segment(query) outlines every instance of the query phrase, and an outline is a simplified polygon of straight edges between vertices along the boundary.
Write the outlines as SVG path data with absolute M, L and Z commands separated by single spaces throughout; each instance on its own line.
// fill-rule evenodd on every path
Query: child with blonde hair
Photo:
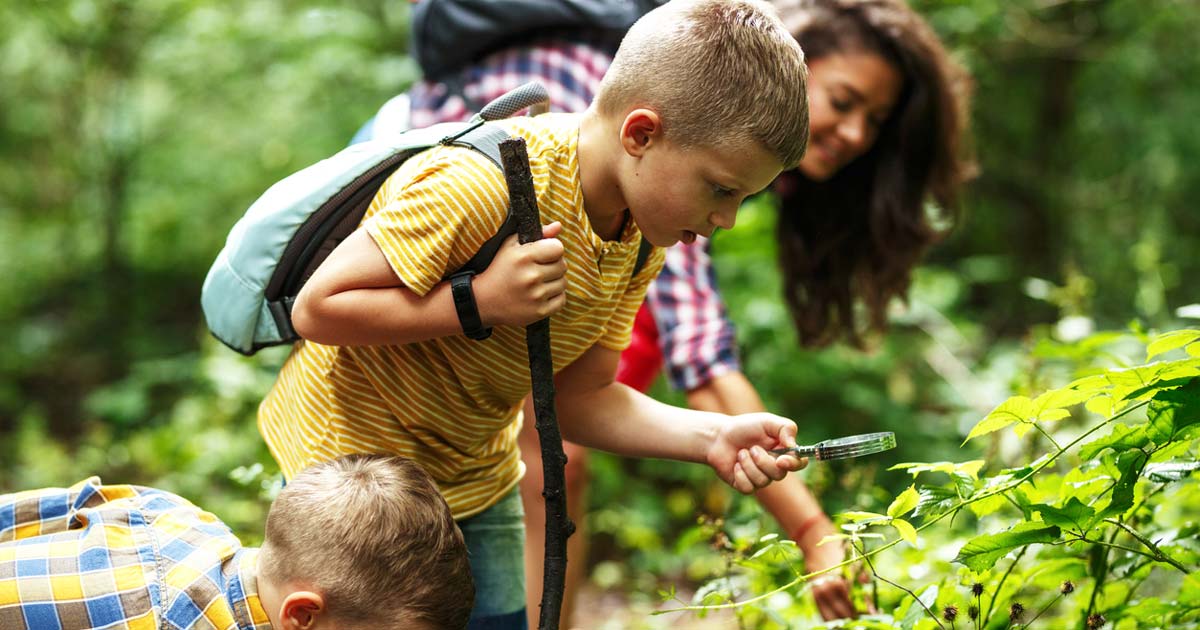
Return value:
M 473 600 L 473 587 L 463 538 L 431 479 L 411 461 L 400 457 L 353 455 L 315 465 L 296 474 L 271 505 L 262 549 L 243 547 L 226 525 L 179 496 L 150 487 L 103 484 L 95 476 L 68 488 L 50 488 L 0 496 L 0 628 L 7 630 L 81 630 L 93 627 L 263 629 L 287 630 L 367 627 L 385 629 L 441 630 L 466 627 Z
M 580 114 L 552 114 L 493 123 L 526 140 L 546 239 L 522 245 L 509 238 L 488 268 L 463 287 L 442 279 L 461 267 L 499 227 L 509 210 L 504 177 L 486 158 L 460 147 L 437 147 L 405 161 L 380 189 L 358 229 L 332 252 L 300 292 L 291 316 L 303 340 L 297 344 L 259 412 L 260 430 L 286 475 L 311 462 L 353 452 L 390 452 L 413 458 L 433 476 L 465 534 L 478 595 L 471 623 L 489 627 L 524 627 L 523 529 L 517 484 L 523 472 L 517 445 L 521 403 L 530 388 L 523 325 L 550 316 L 559 419 L 565 438 L 616 453 L 705 463 L 740 492 L 752 492 L 805 465 L 792 455 L 774 456 L 768 450 L 794 444 L 795 424 L 768 412 L 730 416 L 665 406 L 613 380 L 620 351 L 628 345 L 633 317 L 663 259 L 656 248 L 640 273 L 632 274 L 642 238 L 658 249 L 733 227 L 742 200 L 800 161 L 808 134 L 803 53 L 768 5 L 754 0 L 675 0 L 643 16 L 624 39 L 592 107 Z

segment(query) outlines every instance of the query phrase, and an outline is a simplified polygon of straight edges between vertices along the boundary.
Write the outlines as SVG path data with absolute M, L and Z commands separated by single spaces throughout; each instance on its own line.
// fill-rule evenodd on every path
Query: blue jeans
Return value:
M 524 518 L 519 489 L 514 487 L 500 502 L 477 515 L 458 522 L 466 543 L 476 592 L 474 606 L 468 626 L 469 630 L 527 630 L 525 602 L 524 555 Z

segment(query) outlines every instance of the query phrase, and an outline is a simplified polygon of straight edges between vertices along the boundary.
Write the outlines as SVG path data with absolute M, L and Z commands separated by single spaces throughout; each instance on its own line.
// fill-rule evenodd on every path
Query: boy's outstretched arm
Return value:
M 564 438 L 588 446 L 630 456 L 664 458 L 709 464 L 719 477 L 741 492 L 750 493 L 781 479 L 789 472 L 802 469 L 808 461 L 791 455 L 776 456 L 769 453 L 769 449 L 795 445 L 796 425 L 787 419 L 767 413 L 753 413 L 734 416 L 684 409 L 664 404 L 613 380 L 620 353 L 595 345 L 556 376 L 556 390 L 558 415 Z
M 448 282 L 441 282 L 422 297 L 406 287 L 389 264 L 382 251 L 365 229 L 359 228 L 334 249 L 301 290 L 292 312 L 293 325 L 302 338 L 326 345 L 377 345 L 410 343 L 462 333 Z M 506 240 L 487 269 L 473 280 L 473 289 L 483 325 L 524 325 L 557 312 L 565 303 L 565 266 L 562 243 L 555 238 L 562 230 L 558 222 L 543 227 L 544 239 L 523 245 L 518 244 L 515 235 Z

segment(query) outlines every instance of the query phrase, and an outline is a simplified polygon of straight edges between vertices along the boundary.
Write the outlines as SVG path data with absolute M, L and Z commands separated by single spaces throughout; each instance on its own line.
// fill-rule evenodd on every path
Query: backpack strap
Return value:
M 441 143 L 473 149 L 486 157 L 503 170 L 500 159 L 499 144 L 511 137 L 505 130 L 495 125 L 480 124 L 473 126 L 458 134 L 444 138 Z M 494 235 L 484 242 L 475 255 L 465 263 L 463 267 L 449 275 L 465 272 L 481 273 L 491 262 L 504 240 L 517 232 L 517 221 L 510 208 L 506 218 Z M 642 236 L 631 277 L 635 277 L 640 273 L 653 250 L 653 245 Z
M 638 253 L 631 277 L 635 277 L 640 273 L 653 250 L 653 245 L 642 235 L 640 241 Z

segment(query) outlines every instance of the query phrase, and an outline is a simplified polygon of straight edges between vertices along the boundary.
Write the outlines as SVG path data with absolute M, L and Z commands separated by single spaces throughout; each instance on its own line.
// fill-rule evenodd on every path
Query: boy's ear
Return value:
M 310 630 L 314 629 L 320 616 L 326 613 L 323 597 L 319 594 L 311 591 L 294 591 L 285 597 L 280 609 L 280 624 L 283 630 Z
M 621 142 L 624 149 L 631 156 L 640 157 L 651 144 L 657 141 L 661 141 L 663 129 L 661 119 L 658 113 L 653 110 L 644 108 L 638 108 L 629 112 L 625 118 L 621 127 Z

